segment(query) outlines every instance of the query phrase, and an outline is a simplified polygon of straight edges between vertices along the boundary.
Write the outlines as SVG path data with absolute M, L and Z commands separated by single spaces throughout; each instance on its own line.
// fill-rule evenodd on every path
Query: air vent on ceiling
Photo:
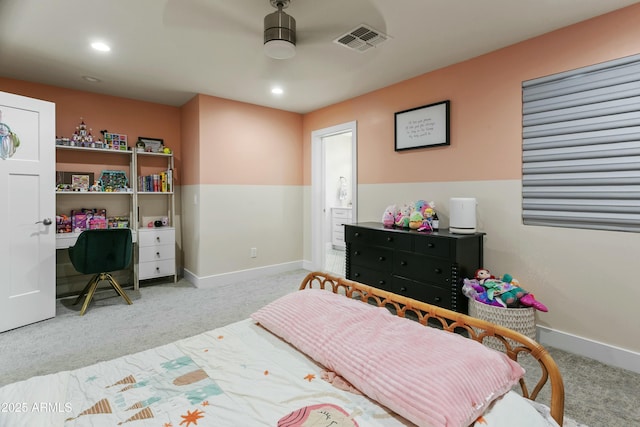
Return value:
M 375 47 L 379 44 L 385 41 L 390 37 L 377 30 L 376 30 L 369 26 L 363 24 L 344 34 L 335 39 L 334 42 L 347 48 L 361 52 L 363 52 L 371 48 Z

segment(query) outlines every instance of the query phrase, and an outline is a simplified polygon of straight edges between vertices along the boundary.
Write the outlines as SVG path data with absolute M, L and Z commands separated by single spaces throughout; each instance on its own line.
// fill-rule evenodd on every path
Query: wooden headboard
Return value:
M 432 326 L 463 335 L 482 343 L 485 338 L 494 337 L 504 345 L 504 352 L 513 360 L 518 361 L 518 357 L 524 354 L 530 355 L 540 365 L 540 374 L 533 387 L 529 387 L 524 377 L 520 381 L 521 394 L 526 398 L 535 401 L 544 385 L 549 382 L 551 395 L 549 405 L 551 415 L 559 425 L 563 426 L 564 402 L 564 387 L 562 377 L 557 365 L 545 348 L 534 340 L 517 332 L 489 322 L 389 292 L 356 282 L 321 272 L 312 272 L 305 277 L 300 286 L 300 290 L 307 288 L 324 289 L 388 309 L 398 316 L 411 318 L 426 326 Z M 507 339 L 512 340 L 513 346 Z

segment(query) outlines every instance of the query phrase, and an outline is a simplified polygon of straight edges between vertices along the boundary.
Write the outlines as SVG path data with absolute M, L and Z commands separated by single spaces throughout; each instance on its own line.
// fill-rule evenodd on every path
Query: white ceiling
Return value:
M 298 32 L 297 54 L 287 61 L 268 58 L 262 52 L 264 15 L 276 11 L 267 0 L 0 0 L 0 76 L 177 106 L 181 105 L 199 93 L 302 113 L 306 113 L 493 50 L 635 3 L 628 0 L 293 0 L 285 11 L 296 19 Z M 390 40 L 362 54 L 333 43 L 334 39 L 361 24 L 366 24 L 390 36 Z M 88 45 L 95 40 L 102 40 L 113 46 L 110 53 L 94 52 Z M 279 96 L 271 95 L 270 88 L 280 84 L 286 92 Z M 100 83 L 89 83 L 82 76 L 100 78 Z

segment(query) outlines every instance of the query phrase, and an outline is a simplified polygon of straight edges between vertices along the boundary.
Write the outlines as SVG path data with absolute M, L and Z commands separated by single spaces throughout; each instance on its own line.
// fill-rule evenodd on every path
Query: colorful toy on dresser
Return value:
M 488 305 L 499 307 L 509 308 L 532 307 L 540 311 L 547 312 L 548 310 L 544 304 L 536 300 L 534 295 L 521 288 L 518 281 L 508 274 L 503 275 L 502 278 L 497 278 L 490 273 L 488 269 L 478 269 L 473 279 L 464 278 L 463 282 L 462 293 L 468 297 Z
M 439 220 L 435 209 L 435 205 L 434 201 L 428 202 L 424 200 L 418 200 L 418 201 L 404 204 L 400 208 L 396 205 L 389 205 L 385 210 L 382 217 L 382 222 L 384 226 L 389 228 L 394 227 L 407 228 L 419 231 L 433 231 L 439 229 Z

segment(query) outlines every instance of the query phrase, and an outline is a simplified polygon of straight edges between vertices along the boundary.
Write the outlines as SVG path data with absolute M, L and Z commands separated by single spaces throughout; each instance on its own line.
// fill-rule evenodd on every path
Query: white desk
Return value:
M 73 233 L 56 233 L 56 249 L 66 249 L 75 245 L 78 236 L 82 233 L 71 232 Z M 137 233 L 132 230 L 132 240 L 135 244 L 137 240 Z

